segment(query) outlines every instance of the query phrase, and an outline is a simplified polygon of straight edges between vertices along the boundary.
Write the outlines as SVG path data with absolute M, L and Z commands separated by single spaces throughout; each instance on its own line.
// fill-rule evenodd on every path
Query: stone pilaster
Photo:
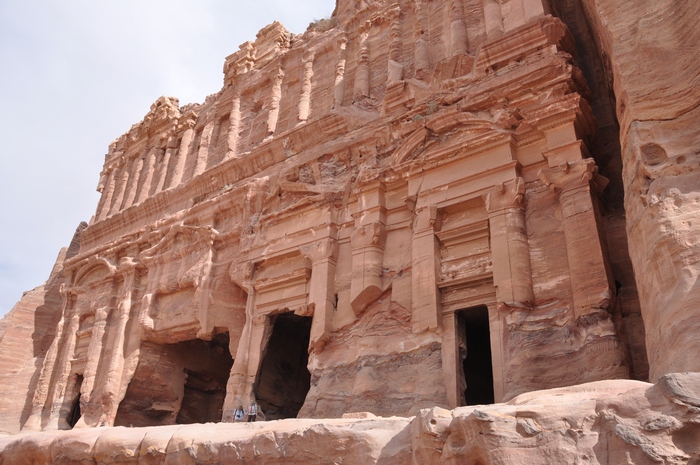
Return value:
M 500 5 L 497 0 L 484 0 L 484 14 L 487 39 L 493 39 L 501 36 L 504 32 L 503 19 Z
M 185 171 L 185 167 L 187 159 L 194 136 L 194 120 L 190 120 L 185 123 L 187 127 L 182 136 L 179 149 L 176 163 L 174 168 L 172 180 L 170 187 L 176 187 L 182 182 Z
M 200 146 L 197 154 L 196 163 L 193 176 L 196 176 L 202 173 L 206 170 L 209 157 L 210 146 L 216 123 L 215 118 L 205 125 L 202 131 L 200 142 Z
M 102 352 L 106 326 L 110 311 L 109 307 L 101 307 L 95 310 L 95 320 L 92 329 L 92 333 L 88 348 L 86 359 L 86 363 L 83 374 L 84 379 L 81 388 L 81 407 L 82 415 L 75 426 L 97 426 L 101 413 L 101 406 L 98 398 L 96 403 L 93 396 L 96 386 L 97 371 L 102 357 Z
M 525 190 L 524 180 L 518 177 L 513 180 L 490 189 L 485 199 L 489 220 L 494 283 L 497 288 L 497 295 L 498 301 L 512 307 L 528 307 L 533 303 L 534 299 L 528 239 L 527 240 L 525 212 L 523 201 Z
M 117 168 L 113 166 L 109 170 L 105 178 L 102 190 L 98 189 L 102 194 L 96 213 L 96 219 L 99 221 L 105 219 L 109 212 L 116 185 Z
M 398 6 L 388 11 L 387 15 L 391 23 L 389 34 L 390 36 L 387 81 L 389 83 L 397 82 L 403 80 L 403 66 L 401 62 L 403 45 L 401 34 L 401 8 Z
M 333 312 L 335 308 L 335 281 L 338 250 L 338 244 L 335 239 L 329 238 L 301 247 L 301 254 L 310 261 L 312 270 L 309 286 L 308 302 L 313 308 L 313 319 L 310 337 L 310 349 L 317 353 L 321 351 L 325 343 L 331 336 Z
M 416 209 L 413 231 L 412 246 L 412 278 L 413 300 L 412 327 L 414 334 L 430 330 L 437 330 L 442 324 L 442 317 L 440 297 L 438 286 L 440 267 L 440 257 L 438 240 L 435 235 L 436 227 L 438 223 L 438 211 L 436 206 L 427 206 Z
M 314 74 L 313 67 L 314 56 L 313 53 L 307 53 L 303 59 L 303 74 L 301 84 L 301 93 L 298 106 L 298 119 L 300 124 L 306 122 L 309 117 L 311 109 L 311 96 L 312 84 L 311 80 Z
M 156 159 L 160 149 L 156 147 L 152 147 L 147 153 L 146 158 L 144 172 L 144 178 L 136 202 L 137 205 L 148 198 L 156 167 Z
M 280 67 L 275 75 L 273 80 L 270 98 L 268 108 L 267 131 L 267 137 L 272 137 L 276 130 L 279 116 L 279 110 L 282 93 L 282 85 L 285 75 L 284 70 Z
M 592 197 L 591 184 L 603 189 L 608 180 L 597 174 L 597 167 L 592 157 L 575 161 L 564 161 L 561 165 L 541 170 L 539 176 L 552 190 L 558 194 L 561 207 L 563 228 L 567 246 L 567 254 L 571 279 L 574 315 L 578 317 L 608 308 L 613 295 L 612 279 L 600 235 L 597 215 Z M 571 150 L 579 150 L 579 143 L 571 144 Z
M 235 408 L 239 405 L 247 405 L 254 397 L 253 389 L 258 370 L 262 359 L 262 351 L 265 343 L 270 336 L 272 329 L 268 316 L 256 316 L 255 301 L 255 288 L 253 284 L 253 264 L 245 262 L 234 264 L 229 273 L 232 281 L 247 291 L 246 320 L 241 334 L 227 386 L 227 391 L 222 414 L 222 422 L 233 422 L 233 415 Z
M 116 185 L 111 206 L 109 208 L 109 213 L 105 216 L 109 216 L 113 215 L 121 210 L 121 206 L 123 202 L 124 195 L 129 178 L 129 172 L 131 161 L 121 157 L 117 169 L 118 170 L 116 175 L 115 173 Z
M 345 71 L 347 56 L 347 38 L 343 36 L 339 39 L 338 46 L 338 60 L 336 65 L 334 85 L 334 103 L 333 108 L 339 108 L 343 103 L 345 92 Z
M 421 72 L 425 73 L 430 70 L 430 49 L 428 39 L 428 18 L 427 5 L 425 0 L 416 0 L 415 9 L 417 25 L 416 30 L 414 58 L 414 65 L 416 72 L 416 77 L 421 78 Z
M 38 381 L 33 395 L 30 415 L 22 429 L 32 431 L 38 431 L 42 429 L 42 414 L 50 394 L 52 377 L 58 358 L 66 349 L 61 343 L 65 336 L 66 330 L 70 330 L 72 319 L 67 316 L 70 300 L 70 294 L 66 289 L 65 283 L 60 286 L 60 291 L 62 298 L 62 317 L 57 326 L 55 336 L 45 356 Z
M 351 305 L 356 315 L 360 315 L 368 305 L 375 301 L 383 292 L 382 275 L 383 258 L 386 239 L 385 225 L 379 221 L 360 226 L 351 234 L 352 258 Z
M 386 213 L 384 196 L 385 186 L 379 181 L 375 181 L 363 187 L 358 199 L 358 211 L 354 214 L 355 220 L 355 229 L 351 235 L 352 259 L 352 272 L 350 298 L 352 307 L 356 315 L 360 315 L 368 305 L 375 301 L 383 292 L 382 273 L 384 250 L 386 242 Z
M 241 98 L 239 93 L 235 93 L 232 100 L 232 106 L 229 118 L 229 125 L 227 139 L 227 152 L 224 159 L 229 159 L 235 157 L 237 152 L 237 146 L 239 135 L 241 116 Z
M 450 52 L 451 56 L 454 56 L 468 53 L 468 37 L 464 9 L 463 0 L 450 0 Z
M 152 194 L 156 194 L 167 188 L 167 178 L 170 167 L 173 157 L 173 155 L 177 153 L 177 148 L 175 145 L 176 141 L 174 137 L 171 136 L 166 147 L 161 164 L 157 182 L 153 190 Z
M 360 34 L 359 50 L 358 55 L 355 79 L 353 91 L 353 100 L 359 100 L 370 96 L 370 59 L 369 36 L 368 28 L 366 27 Z
M 122 209 L 125 209 L 134 204 L 136 197 L 139 180 L 143 169 L 145 156 L 141 156 L 139 155 L 132 163 L 128 182 L 126 188 Z
M 106 371 L 106 380 L 101 390 L 99 401 L 102 408 L 102 415 L 98 422 L 113 426 L 119 404 L 125 391 L 122 380 L 125 356 L 123 349 L 125 345 L 126 329 L 133 303 L 133 292 L 139 264 L 132 257 L 123 257 L 119 264 L 118 273 L 122 275 L 123 281 L 119 295 L 113 329 L 113 342 L 112 347 L 116 349 L 109 353 Z
M 71 372 L 71 365 L 70 360 L 75 350 L 76 334 L 79 328 L 80 317 L 74 310 L 69 320 L 68 328 L 64 334 L 63 345 L 60 349 L 55 365 L 53 386 L 47 399 L 49 410 L 48 423 L 44 429 L 50 430 L 63 429 L 70 429 L 66 419 L 70 410 L 70 404 L 66 398 L 67 389 Z

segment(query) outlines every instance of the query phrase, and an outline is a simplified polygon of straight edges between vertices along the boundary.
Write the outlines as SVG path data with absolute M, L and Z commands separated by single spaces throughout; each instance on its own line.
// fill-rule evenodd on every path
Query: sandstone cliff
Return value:
M 615 0 L 338 1 L 334 16 L 295 36 L 274 22 L 224 60 L 224 87 L 201 104 L 181 105 L 175 97 L 160 97 L 141 121 L 110 145 L 98 186 L 102 196 L 90 224 L 44 288 L 33 290 L 3 322 L 0 358 L 21 390 L 7 395 L 7 431 L 131 425 L 164 429 L 111 429 L 8 439 L 4 457 L 26 450 L 69 457 L 136 457 L 141 440 L 153 436 L 156 462 L 189 454 L 206 463 L 235 459 L 319 461 L 321 456 L 305 455 L 309 445 L 330 442 L 332 453 L 358 463 L 460 463 L 607 463 L 688 462 L 696 459 L 694 416 L 697 399 L 695 375 L 663 375 L 698 370 L 698 228 L 700 212 L 697 113 L 700 66 L 693 56 L 700 6 L 681 0 L 631 6 Z M 327 419 L 253 425 L 167 426 L 232 420 L 235 407 L 257 401 L 268 420 L 298 417 Z M 41 340 L 40 347 L 6 356 L 23 334 Z M 362 412 L 407 418 L 328 420 Z M 199 446 L 200 427 L 222 440 Z M 18 323 L 34 316 L 34 326 Z

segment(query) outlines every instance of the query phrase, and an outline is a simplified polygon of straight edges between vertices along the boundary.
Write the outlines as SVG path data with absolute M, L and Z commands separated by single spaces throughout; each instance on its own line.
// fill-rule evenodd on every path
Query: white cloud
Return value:
M 0 6 L 0 160 L 0 316 L 8 311 L 25 291 L 42 283 L 47 278 L 60 247 L 68 244 L 78 223 L 91 217 L 99 199 L 95 189 L 108 144 L 144 116 L 153 101 L 163 94 L 178 97 L 181 103 L 198 102 L 221 88 L 223 59 L 243 42 L 254 39 L 259 29 L 277 19 L 293 32 L 302 33 L 310 21 L 329 16 L 334 8 L 334 0 L 311 0 L 300 2 L 265 0 L 258 2 L 203 0 L 196 2 L 181 0 L 35 0 L 3 0 Z

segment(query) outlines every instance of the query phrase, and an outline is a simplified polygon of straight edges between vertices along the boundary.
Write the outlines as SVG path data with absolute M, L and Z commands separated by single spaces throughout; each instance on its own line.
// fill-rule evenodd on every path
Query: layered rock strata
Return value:
M 700 131 L 696 122 L 700 111 L 700 66 L 692 47 L 700 38 L 697 19 L 700 15 L 700 4 L 690 1 L 661 2 L 648 8 L 640 5 L 630 8 L 614 0 L 582 0 L 582 5 L 591 25 L 616 101 L 617 117 L 620 123 L 625 203 L 630 251 L 640 294 L 641 308 L 647 330 L 647 342 L 651 380 L 672 371 L 700 371 L 700 358 L 686 354 L 697 354 L 700 347 L 699 331 L 700 283 L 697 279 L 699 269 L 700 243 L 697 239 L 700 232 L 700 178 L 697 173 L 700 166 Z
M 695 218 L 700 210 L 695 199 L 692 106 L 677 104 L 665 120 L 654 124 L 642 101 L 649 87 L 627 70 L 647 46 L 624 35 L 633 25 L 623 21 L 613 1 L 382 1 L 338 1 L 334 16 L 295 36 L 274 22 L 224 61 L 224 88 L 201 104 L 180 105 L 175 97 L 158 98 L 144 119 L 110 146 L 97 189 L 102 193 L 94 218 L 80 235 L 79 249 L 60 263 L 61 299 L 50 300 L 51 323 L 40 352 L 20 356 L 34 367 L 22 409 L 8 407 L 8 431 L 111 425 L 150 426 L 232 420 L 235 407 L 257 400 L 266 418 L 337 417 L 353 412 L 408 416 L 428 407 L 500 402 L 530 391 L 608 379 L 653 377 L 675 370 L 695 370 L 695 357 L 681 357 L 669 338 L 680 341 L 684 352 L 695 354 Z M 693 14 L 695 7 L 676 2 L 650 12 L 662 38 L 677 33 L 664 14 L 674 8 Z M 664 95 L 693 97 L 694 65 L 678 65 L 682 80 Z M 646 324 L 650 358 L 647 366 L 643 333 Z M 646 178 L 648 190 L 635 191 Z M 26 331 L 43 331 L 39 323 Z

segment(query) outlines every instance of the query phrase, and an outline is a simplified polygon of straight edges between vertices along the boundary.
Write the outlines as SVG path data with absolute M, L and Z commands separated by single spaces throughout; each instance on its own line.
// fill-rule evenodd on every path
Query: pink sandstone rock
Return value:
M 688 0 L 632 7 L 615 0 L 338 1 L 333 17 L 296 36 L 274 22 L 224 60 L 224 87 L 200 104 L 181 105 L 175 97 L 160 97 L 143 119 L 110 145 L 97 188 L 102 195 L 91 223 L 79 234 L 45 286 L 29 293 L 0 324 L 0 363 L 8 368 L 3 380 L 22 389 L 0 395 L 4 429 L 11 433 L 76 428 L 77 432 L 4 438 L 3 460 L 128 462 L 137 463 L 221 462 L 314 463 L 338 456 L 346 463 L 684 463 L 696 459 L 696 375 L 666 373 L 698 370 L 698 199 L 696 114 L 698 66 L 685 45 L 697 36 L 698 7 Z M 258 402 L 265 424 L 231 425 L 235 408 Z M 28 336 L 40 341 L 31 351 L 15 342 Z M 630 379 L 658 381 L 654 386 Z
M 224 463 L 297 464 L 324 463 L 401 465 L 408 464 L 525 464 L 578 463 L 609 465 L 626 463 L 645 464 L 659 463 L 678 464 L 692 463 L 700 457 L 698 414 L 700 399 L 700 376 L 696 373 L 664 375 L 656 385 L 630 380 L 601 381 L 582 385 L 523 394 L 504 404 L 464 407 L 451 411 L 438 408 L 424 409 L 414 418 L 379 418 L 372 415 L 356 415 L 351 419 L 291 419 L 256 423 L 179 425 L 140 428 L 106 427 L 60 432 L 33 433 L 0 438 L 0 464 L 87 463 L 102 464 L 170 464 L 179 463 L 215 464 Z

